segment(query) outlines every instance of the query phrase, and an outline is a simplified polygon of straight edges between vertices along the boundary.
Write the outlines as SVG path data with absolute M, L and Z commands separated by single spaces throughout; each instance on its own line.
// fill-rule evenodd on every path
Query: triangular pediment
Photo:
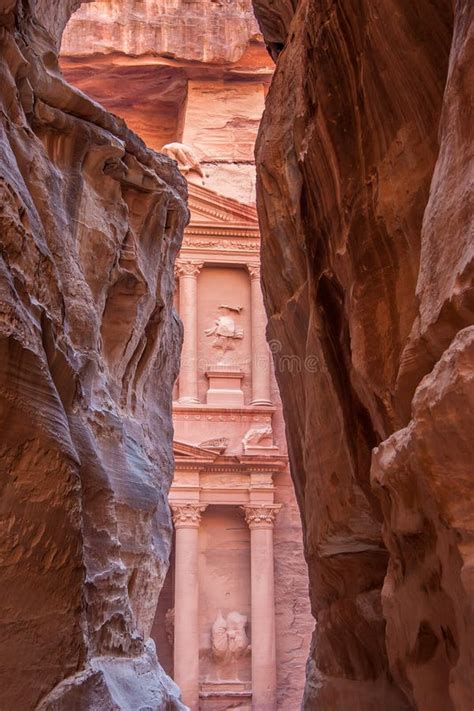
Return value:
M 173 442 L 173 452 L 175 459 L 182 460 L 187 458 L 191 460 L 201 460 L 207 462 L 213 462 L 219 455 L 219 453 L 210 449 L 207 449 L 181 441 L 175 440 Z
M 199 225 L 204 224 L 225 227 L 237 227 L 258 228 L 258 220 L 256 210 L 254 206 L 241 203 L 236 200 L 223 196 L 207 188 L 192 183 L 188 183 L 188 189 L 189 195 L 188 202 L 191 215 L 190 225 Z

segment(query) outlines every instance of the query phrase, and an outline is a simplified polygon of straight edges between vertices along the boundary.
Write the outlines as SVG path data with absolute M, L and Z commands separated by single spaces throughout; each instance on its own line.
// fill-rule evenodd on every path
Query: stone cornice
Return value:
M 208 406 L 203 403 L 189 404 L 182 404 L 178 402 L 173 402 L 173 414 L 191 414 L 197 419 L 209 419 L 209 416 L 217 415 L 226 419 L 241 415 L 248 415 L 257 417 L 262 415 L 271 416 L 276 412 L 275 406 L 258 406 L 230 407 L 228 408 Z M 254 421 L 261 421 L 259 418 Z
M 260 461 L 244 462 L 237 461 L 233 463 L 221 463 L 205 462 L 197 460 L 190 460 L 184 457 L 175 460 L 176 470 L 183 471 L 196 471 L 210 473 L 232 473 L 236 471 L 249 474 L 256 473 L 274 473 L 283 469 L 287 466 L 288 460 L 286 456 L 282 455 L 278 457 L 273 456 L 268 458 L 268 462 L 262 461 L 265 457 L 261 457 Z
M 190 234 L 186 232 L 182 246 L 182 250 L 191 252 L 198 251 L 204 251 L 247 252 L 253 255 L 259 252 L 260 248 L 260 242 L 254 234 L 226 231 L 205 229 L 194 232 Z

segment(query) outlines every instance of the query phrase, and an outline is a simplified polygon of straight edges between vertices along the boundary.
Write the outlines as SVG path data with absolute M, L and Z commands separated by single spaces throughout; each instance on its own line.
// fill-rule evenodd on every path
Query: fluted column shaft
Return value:
M 252 711 L 276 711 L 276 660 L 275 627 L 274 576 L 273 531 L 274 521 L 280 505 L 267 505 L 265 506 L 243 506 L 246 520 L 250 528 L 251 542 L 251 623 L 252 629 L 251 642 L 252 664 Z
M 207 506 L 196 504 L 172 504 L 173 517 L 176 537 L 175 548 L 175 586 L 174 639 L 174 679 L 180 688 L 184 703 L 193 711 L 198 711 L 199 707 L 199 589 L 198 568 L 199 546 L 199 527 L 201 514 Z
M 183 323 L 184 333 L 179 380 L 179 403 L 198 403 L 197 354 L 197 278 L 203 263 L 187 262 L 178 262 L 176 268 L 179 279 L 179 306 L 180 316 Z
M 260 280 L 260 265 L 247 265 L 250 277 L 251 289 L 251 305 L 252 339 L 252 405 L 271 405 L 270 389 L 271 367 L 269 350 L 266 339 L 266 328 L 267 320 L 262 296 Z

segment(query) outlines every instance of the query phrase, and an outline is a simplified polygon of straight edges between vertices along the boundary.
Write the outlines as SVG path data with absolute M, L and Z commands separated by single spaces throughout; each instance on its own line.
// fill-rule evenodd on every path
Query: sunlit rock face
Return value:
M 73 15 L 65 31 L 61 47 L 61 67 L 70 82 L 100 102 L 110 111 L 122 117 L 156 151 L 171 143 L 183 142 L 195 153 L 202 167 L 201 184 L 221 194 L 247 203 L 255 201 L 254 145 L 263 108 L 265 93 L 274 66 L 259 33 L 250 0 L 204 0 L 200 2 L 152 0 L 127 0 L 119 3 L 101 2 L 85 4 Z
M 62 51 L 67 56 L 84 54 L 84 40 L 87 47 L 92 43 L 98 53 L 114 52 L 119 48 L 128 55 L 156 54 L 174 59 L 219 64 L 235 62 L 241 58 L 249 42 L 259 32 L 250 0 L 173 0 L 124 0 L 118 3 L 106 0 L 84 5 L 73 17 L 63 37 Z
M 318 621 L 308 668 L 305 707 L 322 709 L 467 711 L 473 707 L 473 553 L 474 485 L 472 477 L 473 446 L 472 209 L 467 196 L 472 188 L 472 143 L 468 107 L 473 88 L 473 8 L 470 2 L 428 2 L 332 3 L 319 0 L 281 1 L 253 0 L 263 33 L 277 63 L 257 146 L 258 204 L 262 233 L 263 284 L 280 388 L 283 400 L 292 469 L 303 520 L 313 609 Z M 297 355 L 304 367 L 291 373 L 281 363 L 286 355 Z
M 62 29 L 77 2 L 18 3 L 0 0 L 0 170 L 1 318 L 0 322 L 1 536 L 0 585 L 1 589 L 0 702 L 1 709 L 180 709 L 178 690 L 160 668 L 149 635 L 160 587 L 167 569 L 171 532 L 167 495 L 172 472 L 171 388 L 176 375 L 181 329 L 172 308 L 173 264 L 187 216 L 185 184 L 171 159 L 153 153 L 119 120 L 66 83 L 57 68 L 56 53 Z

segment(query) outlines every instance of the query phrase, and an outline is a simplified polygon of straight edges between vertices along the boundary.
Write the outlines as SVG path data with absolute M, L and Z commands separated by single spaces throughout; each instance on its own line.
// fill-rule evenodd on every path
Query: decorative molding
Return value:
M 257 422 L 263 422 L 270 421 L 272 413 L 271 410 L 268 416 L 264 415 L 255 415 L 248 413 L 235 415 L 229 414 L 208 414 L 204 411 L 201 413 L 196 414 L 192 413 L 189 414 L 180 412 L 175 409 L 173 413 L 173 416 L 177 421 L 188 420 L 216 422 L 230 422 L 237 421 L 246 423 Z
M 197 277 L 203 265 L 203 262 L 187 261 L 177 261 L 175 267 L 175 272 L 177 277 L 188 276 Z
M 198 249 L 218 249 L 224 251 L 259 251 L 261 242 L 253 240 L 248 242 L 235 240 L 214 239 L 201 240 L 187 239 L 185 238 L 182 246 L 187 249 L 191 248 Z M 217 232 L 216 237 L 237 236 L 235 233 L 223 232 Z M 238 236 L 244 237 L 245 236 L 254 237 L 254 235 L 241 235 L 239 232 Z
M 245 451 L 247 447 L 256 446 L 273 448 L 273 432 L 270 424 L 262 427 L 254 427 L 248 430 L 242 439 L 242 443 Z
M 200 186 L 193 182 L 188 184 L 189 206 L 191 213 L 191 223 L 200 216 L 211 217 L 216 221 L 223 223 L 237 224 L 246 227 L 258 227 L 258 218 L 255 206 L 242 203 L 232 198 L 225 197 L 206 187 Z
M 201 521 L 201 515 L 207 507 L 207 504 L 189 503 L 170 503 L 173 516 L 173 521 L 175 528 L 198 528 Z
M 276 517 L 281 508 L 281 504 L 268 504 L 266 505 L 261 505 L 257 506 L 251 505 L 247 505 L 240 507 L 243 510 L 246 522 L 250 528 L 273 528 Z
M 219 451 L 219 453 L 223 453 L 229 444 L 229 438 L 225 437 L 217 437 L 219 438 L 214 438 L 206 440 L 200 443 L 199 446 L 206 449 L 215 449 Z
M 261 269 L 259 264 L 255 264 L 251 263 L 252 264 L 247 264 L 247 267 L 251 280 L 256 280 L 260 281 L 260 279 Z

